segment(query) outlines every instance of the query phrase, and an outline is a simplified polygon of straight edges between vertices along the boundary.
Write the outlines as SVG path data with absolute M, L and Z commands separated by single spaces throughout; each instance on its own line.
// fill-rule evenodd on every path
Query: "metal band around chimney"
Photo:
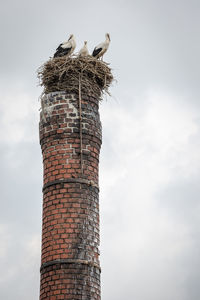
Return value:
M 99 192 L 99 188 L 97 184 L 96 184 L 92 181 L 86 179 L 78 178 L 68 178 L 64 179 L 56 180 L 46 183 L 45 185 L 44 183 L 43 189 L 43 193 L 45 189 L 49 187 L 57 184 L 68 183 L 75 183 L 86 184 L 93 187 L 97 188 Z
M 58 259 L 60 260 L 55 260 L 44 263 L 41 265 L 40 272 L 41 272 L 46 268 L 50 266 L 56 265 L 67 264 L 79 264 L 86 265 L 97 268 L 101 273 L 101 269 L 99 265 L 93 262 L 85 260 L 77 259 Z

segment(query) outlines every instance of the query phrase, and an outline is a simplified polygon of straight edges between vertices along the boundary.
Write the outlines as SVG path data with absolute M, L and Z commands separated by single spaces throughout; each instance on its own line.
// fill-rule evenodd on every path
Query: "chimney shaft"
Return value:
M 100 277 L 99 254 L 99 200 L 98 177 L 99 155 L 101 144 L 101 125 L 99 115 L 99 100 L 94 97 L 83 95 L 81 101 L 81 108 L 79 103 L 79 99 L 77 95 L 64 92 L 55 92 L 46 95 L 42 100 L 42 110 L 40 114 L 40 142 L 42 150 L 44 171 L 43 200 L 42 245 L 41 267 L 40 300 L 48 299 L 55 300 L 59 299 L 82 300 L 100 300 Z

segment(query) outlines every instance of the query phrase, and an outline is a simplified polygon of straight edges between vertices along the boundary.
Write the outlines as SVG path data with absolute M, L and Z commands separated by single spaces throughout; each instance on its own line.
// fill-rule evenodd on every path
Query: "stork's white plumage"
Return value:
M 71 55 L 73 52 L 76 46 L 76 42 L 75 39 L 73 35 L 70 35 L 69 39 L 68 40 L 68 41 L 61 43 L 56 50 L 55 55 L 54 53 L 54 58 L 56 57 L 67 56 Z
M 107 50 L 109 46 L 110 42 L 110 36 L 107 32 L 105 36 L 106 38 L 106 40 L 95 47 L 93 51 L 92 56 L 98 58 L 103 57 L 104 54 Z
M 89 54 L 89 52 L 87 46 L 87 41 L 84 41 L 84 45 L 80 50 L 78 54 L 78 55 L 83 57 L 84 56 L 88 56 Z

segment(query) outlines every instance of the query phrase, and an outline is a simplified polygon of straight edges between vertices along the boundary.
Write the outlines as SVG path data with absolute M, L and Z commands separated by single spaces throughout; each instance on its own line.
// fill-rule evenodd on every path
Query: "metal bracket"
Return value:
M 78 259 L 58 259 L 60 260 L 55 260 L 44 263 L 41 265 L 40 272 L 41 272 L 46 268 L 53 265 L 70 264 L 80 264 L 87 265 L 93 267 L 98 268 L 101 273 L 101 269 L 99 265 L 91 261 Z
M 68 183 L 75 183 L 86 184 L 93 187 L 97 188 L 99 192 L 99 187 L 94 181 L 81 178 L 67 178 L 65 179 L 56 180 L 46 183 L 45 185 L 44 183 L 43 189 L 43 193 L 45 189 L 49 187 L 57 184 Z

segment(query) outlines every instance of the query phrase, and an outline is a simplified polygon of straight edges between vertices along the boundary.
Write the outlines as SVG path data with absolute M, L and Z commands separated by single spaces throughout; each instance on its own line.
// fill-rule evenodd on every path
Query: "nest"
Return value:
M 108 64 L 91 56 L 81 57 L 67 57 L 63 56 L 63 57 L 52 58 L 45 63 L 39 68 L 38 72 L 38 76 L 40 83 L 44 88 L 43 94 L 47 94 L 52 92 L 61 91 L 78 94 L 80 89 L 82 94 L 88 94 L 92 95 L 101 99 L 103 93 L 109 93 L 108 89 L 113 80 L 113 76 L 111 70 L 108 66 Z

